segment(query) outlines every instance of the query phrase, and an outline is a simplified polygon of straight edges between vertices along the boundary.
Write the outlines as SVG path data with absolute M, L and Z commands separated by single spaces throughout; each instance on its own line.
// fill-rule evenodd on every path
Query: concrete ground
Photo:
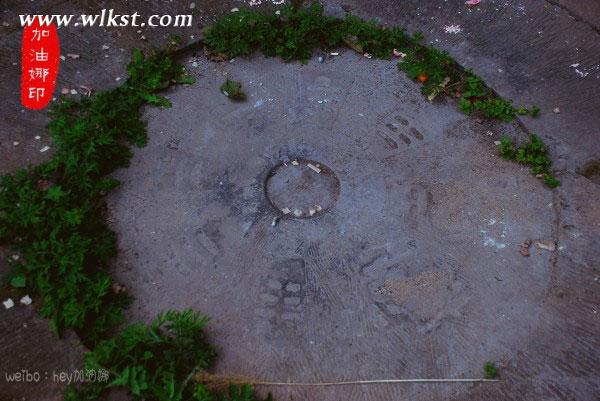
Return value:
M 359 15 L 423 31 L 426 37 L 480 75 L 500 93 L 518 103 L 538 103 L 543 115 L 509 125 L 480 123 L 459 113 L 453 101 L 430 105 L 420 94 L 418 86 L 396 71 L 394 63 L 369 60 L 347 50 L 321 64 L 313 60 L 304 66 L 256 57 L 219 64 L 182 58 L 199 81 L 195 85 L 171 89 L 172 110 L 147 109 L 150 145 L 136 152 L 130 168 L 117 173 L 124 186 L 110 197 L 111 220 L 119 235 L 121 254 L 114 271 L 137 299 L 127 313 L 132 320 L 149 319 L 162 309 L 193 307 L 213 317 L 209 333 L 221 350 L 216 372 L 280 381 L 325 381 L 383 378 L 441 378 L 480 377 L 484 360 L 497 362 L 503 382 L 488 384 L 385 385 L 311 389 L 261 388 L 275 393 L 277 399 L 363 400 L 428 399 L 588 400 L 599 393 L 598 257 L 600 253 L 600 186 L 575 171 L 599 155 L 600 103 L 600 41 L 593 3 L 526 1 L 516 4 L 483 0 L 481 6 L 469 11 L 462 2 L 378 2 L 347 1 L 342 6 Z M 265 180 L 273 167 L 296 158 L 316 161 L 332 171 L 339 181 L 339 195 L 331 210 L 309 220 L 284 217 L 272 226 L 277 213 L 264 195 Z M 64 52 L 81 52 L 81 61 L 66 59 L 58 87 L 109 87 L 123 71 L 129 49 L 141 44 L 137 33 L 90 31 L 85 34 L 61 33 Z M 69 340 L 54 341 L 41 321 L 22 329 L 31 311 L 22 306 L 2 313 L 3 372 L 26 365 L 29 369 L 73 369 L 83 353 Z M 37 152 L 45 140 L 43 113 L 21 112 L 18 105 L 18 65 L 2 71 L 8 89 L 0 123 L 2 129 L 0 170 L 7 171 L 44 157 Z M 563 186 L 551 192 L 520 166 L 499 160 L 493 143 L 505 132 L 524 140 L 529 129 L 540 134 L 549 145 Z M 5 399 L 60 399 L 59 386 L 0 384 Z M 217 91 L 226 76 L 242 82 L 249 99 L 244 103 L 232 103 Z M 19 31 L 14 29 L 2 38 L 3 64 L 18 62 Z M 527 238 L 557 242 L 557 252 L 532 247 L 531 257 L 521 257 L 518 245 Z M 242 2 L 196 4 L 203 21 Z M 148 3 L 149 9 L 167 12 L 188 4 Z M 453 35 L 444 33 L 447 24 L 459 24 L 463 32 Z M 326 10 L 341 14 L 342 4 L 330 1 Z M 108 59 L 98 49 L 107 41 L 111 46 Z M 5 16 L 26 12 L 16 3 Z M 149 43 L 166 40 L 163 32 L 149 39 Z M 73 13 L 73 4 L 56 4 Z M 99 6 L 82 2 L 81 9 Z M 44 348 L 32 346 L 42 338 Z M 303 206 L 312 198 L 300 197 Z

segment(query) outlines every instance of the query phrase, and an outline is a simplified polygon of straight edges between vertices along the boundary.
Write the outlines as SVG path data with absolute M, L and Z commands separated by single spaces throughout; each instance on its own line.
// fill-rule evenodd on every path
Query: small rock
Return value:
M 30 305 L 32 303 L 32 299 L 28 296 L 30 295 L 26 295 L 20 299 L 20 303 L 26 305 Z
M 45 146 L 39 150 L 41 151 L 39 152 L 43 153 L 49 150 L 50 148 L 49 146 Z
M 239 10 L 239 8 L 235 7 L 237 8 L 232 8 L 231 10 L 232 14 L 234 12 L 238 12 Z
M 15 147 L 19 145 L 20 143 L 18 141 L 14 141 L 13 143 L 13 147 L 14 145 Z
M 117 81 L 117 82 L 121 80 L 121 77 L 117 77 L 116 76 L 115 81 Z
M 281 11 L 280 10 L 276 10 L 275 13 L 276 15 L 280 15 L 281 13 Z
M 13 307 L 14 305 L 13 299 L 9 298 L 7 300 L 3 301 L 3 304 L 6 309 L 9 309 Z
M 291 211 L 290 209 L 286 207 L 287 208 L 282 209 L 282 213 L 285 215 L 286 215 L 292 212 Z
M 297 209 L 295 209 L 294 212 L 293 211 L 295 217 L 300 217 L 304 214 L 303 213 L 301 210 Z
M 321 206 L 320 205 L 316 205 L 316 210 L 319 212 L 323 210 Z
M 292 165 L 296 166 L 300 165 L 299 164 L 297 160 L 293 160 L 292 163 Z
M 144 35 L 143 34 L 140 38 L 140 40 L 145 41 L 147 40 L 146 36 Z
M 316 209 L 312 208 L 309 208 L 309 215 L 312 216 L 316 213 Z
M 553 111 L 555 114 L 559 114 L 560 113 L 560 109 L 557 107 L 553 109 Z
M 36 140 L 40 140 L 41 138 L 42 137 L 38 135 L 36 136 L 35 137 Z
M 535 245 L 540 249 L 542 249 L 550 251 L 555 251 L 556 249 L 556 244 L 554 241 L 550 240 L 537 240 L 539 241 L 535 241 Z

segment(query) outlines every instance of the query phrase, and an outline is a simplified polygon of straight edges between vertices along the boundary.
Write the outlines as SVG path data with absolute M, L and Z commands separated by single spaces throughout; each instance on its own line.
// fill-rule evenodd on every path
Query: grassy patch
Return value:
M 488 361 L 484 363 L 483 367 L 484 373 L 484 377 L 487 379 L 494 379 L 498 377 L 498 373 L 496 365 L 492 362 Z
M 221 92 L 227 97 L 235 101 L 242 101 L 246 99 L 246 95 L 241 88 L 241 83 L 227 79 L 220 88 Z
M 444 95 L 459 96 L 462 110 L 467 114 L 477 113 L 483 117 L 511 121 L 516 114 L 536 116 L 540 108 L 513 107 L 511 102 L 501 98 L 483 84 L 481 80 L 470 71 L 463 71 L 447 53 L 421 43 L 423 38 L 421 34 L 409 35 L 400 27 L 387 27 L 349 15 L 342 19 L 324 15 L 322 6 L 315 3 L 307 7 L 284 7 L 279 15 L 270 12 L 247 10 L 231 13 L 217 20 L 205 33 L 205 42 L 210 51 L 222 58 L 230 58 L 258 51 L 268 57 L 280 57 L 285 61 L 297 60 L 306 63 L 317 49 L 325 50 L 343 46 L 379 59 L 391 59 L 395 51 L 406 55 L 397 66 L 410 77 L 422 83 L 422 92 L 431 100 Z
M 508 136 L 504 136 L 498 147 L 500 157 L 506 160 L 512 160 L 527 165 L 531 166 L 531 172 L 539 178 L 543 179 L 544 183 L 551 188 L 555 188 L 560 185 L 560 181 L 553 177 L 551 169 L 552 163 L 548 155 L 543 141 L 536 134 L 531 134 L 529 143 L 525 143 L 518 147 Z
M 40 310 L 42 316 L 51 319 L 52 326 L 58 333 L 64 328 L 74 329 L 89 347 L 108 335 L 111 328 L 122 321 L 122 309 L 128 302 L 126 295 L 112 290 L 114 283 L 108 271 L 109 262 L 116 256 L 115 235 L 106 224 L 104 214 L 106 193 L 119 185 L 118 181 L 107 176 L 116 169 L 127 166 L 131 155 L 129 144 L 144 145 L 146 141 L 145 123 L 141 119 L 141 107 L 146 104 L 169 107 L 168 100 L 155 94 L 173 82 L 189 82 L 182 67 L 162 53 L 146 58 L 137 50 L 128 68 L 130 77 L 124 85 L 79 101 L 64 99 L 56 104 L 50 111 L 52 119 L 49 128 L 53 141 L 54 154 L 51 161 L 2 177 L 0 185 L 0 242 L 9 244 L 23 256 L 17 261 L 11 260 L 10 282 L 41 296 L 42 304 Z

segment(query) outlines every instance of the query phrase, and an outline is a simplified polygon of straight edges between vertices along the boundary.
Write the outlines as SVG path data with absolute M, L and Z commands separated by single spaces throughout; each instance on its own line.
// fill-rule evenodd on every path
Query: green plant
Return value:
M 494 363 L 490 361 L 486 361 L 483 366 L 484 373 L 484 377 L 487 379 L 493 379 L 497 378 L 498 374 L 497 368 Z
M 70 389 L 71 396 L 97 397 L 109 387 L 125 387 L 136 400 L 161 401 L 178 401 L 190 398 L 194 391 L 193 375 L 199 370 L 208 368 L 214 358 L 214 351 L 207 342 L 203 332 L 207 319 L 188 309 L 181 312 L 170 311 L 160 315 L 149 325 L 140 324 L 130 325 L 117 336 L 97 344 L 94 350 L 88 353 L 85 360 L 85 370 L 98 372 L 103 369 L 110 372 L 111 380 L 104 382 L 96 381 L 79 390 Z
M 531 172 L 538 177 L 543 179 L 544 183 L 550 187 L 554 188 L 560 185 L 560 181 L 553 177 L 551 169 L 552 163 L 548 155 L 543 141 L 536 134 L 531 134 L 529 143 L 526 143 L 517 148 L 513 143 L 508 136 L 504 136 L 498 147 L 500 157 L 507 160 L 512 160 L 527 165 L 531 166 Z
M 85 343 L 91 346 L 108 335 L 111 329 L 122 320 L 122 309 L 128 302 L 128 296 L 112 290 L 114 284 L 107 267 L 116 254 L 115 235 L 106 225 L 104 217 L 104 195 L 120 183 L 106 176 L 117 168 L 127 166 L 131 154 L 128 144 L 144 145 L 146 140 L 145 124 L 141 119 L 141 108 L 145 103 L 168 107 L 170 102 L 154 93 L 165 88 L 172 82 L 191 82 L 184 75 L 184 68 L 160 52 L 146 59 L 138 49 L 128 67 L 130 77 L 125 84 L 110 91 L 102 92 L 80 101 L 64 98 L 50 110 L 51 121 L 49 128 L 54 144 L 54 154 L 49 162 L 3 176 L 0 182 L 0 242 L 12 245 L 22 256 L 19 260 L 11 260 L 11 272 L 7 278 L 14 286 L 24 287 L 42 297 L 41 316 L 51 319 L 52 327 L 59 333 L 64 328 L 74 328 Z
M 235 101 L 242 101 L 246 99 L 246 95 L 241 88 L 241 83 L 227 79 L 223 84 L 220 89 L 223 94 L 229 98 Z

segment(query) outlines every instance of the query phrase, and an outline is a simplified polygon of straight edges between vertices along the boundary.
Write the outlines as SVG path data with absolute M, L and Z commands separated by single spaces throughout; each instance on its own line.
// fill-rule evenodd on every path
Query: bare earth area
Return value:
M 508 124 L 477 121 L 462 114 L 453 100 L 431 104 L 420 94 L 419 86 L 397 71 L 394 62 L 372 61 L 350 50 L 303 65 L 255 56 L 218 64 L 190 54 L 181 58 L 198 83 L 174 88 L 165 94 L 173 104 L 172 109 L 146 109 L 150 144 L 136 151 L 130 167 L 117 173 L 123 185 L 109 197 L 110 222 L 119 236 L 120 255 L 114 273 L 136 299 L 127 312 L 129 321 L 148 320 L 164 309 L 192 307 L 212 317 L 208 333 L 220 352 L 215 372 L 264 380 L 307 382 L 405 378 L 480 378 L 484 361 L 493 360 L 500 369 L 500 382 L 472 384 L 407 384 L 309 388 L 259 387 L 259 393 L 273 392 L 276 400 L 594 400 L 600 392 L 600 288 L 600 188 L 597 177 L 577 174 L 585 163 L 600 158 L 600 33 L 576 2 L 526 1 L 518 5 L 482 0 L 481 10 L 468 11 L 462 2 L 378 2 L 348 1 L 343 6 L 358 15 L 423 31 L 426 38 L 484 77 L 500 94 L 521 103 L 540 103 L 543 115 Z M 84 352 L 72 335 L 58 341 L 34 314 L 34 304 L 0 311 L 0 374 L 20 369 L 51 371 L 78 367 Z M 0 56 L 10 67 L 3 72 L 3 82 L 13 82 L 1 106 L 0 171 L 7 172 L 41 158 L 44 113 L 21 112 L 18 103 L 18 51 Z M 122 71 L 129 50 L 140 43 L 112 32 L 92 31 L 92 45 L 80 43 L 84 35 L 64 38 L 62 47 L 81 45 L 82 66 L 70 59 L 61 75 L 74 87 L 80 68 L 83 85 L 111 86 Z M 495 144 L 505 133 L 525 141 L 531 129 L 548 143 L 562 186 L 550 191 L 523 166 L 499 159 Z M 59 400 L 62 385 L 48 382 L 14 385 L 0 377 L 0 400 Z M 218 91 L 226 77 L 241 82 L 249 99 L 235 104 Z M 221 13 L 243 2 L 214 6 L 197 1 L 196 14 Z M 14 29 L 1 39 L 2 48 L 17 49 L 21 34 Z M 112 39 L 117 61 L 110 64 L 98 49 Z M 443 32 L 446 24 L 460 24 L 464 32 L 451 36 Z M 529 238 L 534 241 L 527 258 L 520 253 L 520 245 Z M 588 75 L 579 77 L 568 64 L 582 63 Z M 330 1 L 326 10 L 341 15 L 342 4 Z M 168 13 L 162 2 L 152 2 L 144 7 Z M 535 241 L 554 245 L 554 250 L 536 246 Z M 3 299 L 14 294 L 6 288 L 0 291 Z M 10 15 L 23 12 L 15 2 Z

